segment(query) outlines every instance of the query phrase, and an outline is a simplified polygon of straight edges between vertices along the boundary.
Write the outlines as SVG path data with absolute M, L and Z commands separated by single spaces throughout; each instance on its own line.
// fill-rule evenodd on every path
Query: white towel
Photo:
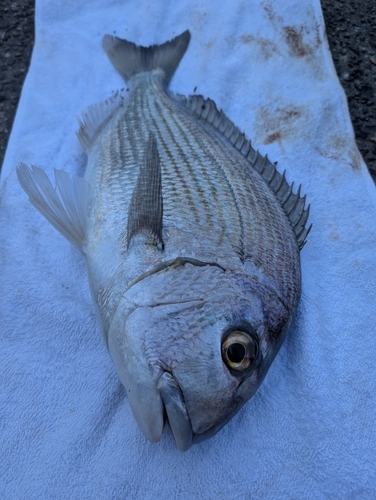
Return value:
M 375 447 L 376 384 L 375 380 L 376 190 L 356 146 L 346 100 L 335 73 L 327 42 L 319 0 L 152 1 L 148 0 L 36 0 L 36 42 L 1 175 L 0 208 L 0 295 L 1 299 L 0 340 L 1 405 L 0 410 L 0 497 L 6 499 L 285 499 L 376 499 Z M 169 88 L 181 94 L 201 94 L 212 99 L 253 141 L 253 145 L 287 171 L 287 179 L 301 185 L 311 207 L 312 230 L 302 253 L 302 297 L 295 322 L 259 391 L 218 435 L 182 453 L 176 450 L 172 434 L 167 430 L 158 444 L 148 443 L 135 423 L 124 391 L 102 339 L 89 290 L 83 257 L 31 206 L 16 179 L 15 166 L 20 161 L 44 168 L 52 180 L 54 167 L 83 175 L 86 158 L 76 137 L 76 117 L 85 106 L 103 100 L 125 85 L 100 46 L 103 34 L 110 33 L 146 46 L 165 42 L 186 29 L 191 30 L 192 40 Z

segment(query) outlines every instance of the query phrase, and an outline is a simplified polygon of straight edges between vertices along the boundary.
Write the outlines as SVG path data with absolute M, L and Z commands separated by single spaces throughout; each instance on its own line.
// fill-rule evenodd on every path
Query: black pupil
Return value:
M 245 348 L 242 344 L 238 343 L 234 343 L 229 346 L 227 351 L 227 355 L 229 360 L 234 363 L 240 363 L 244 358 L 246 353 Z

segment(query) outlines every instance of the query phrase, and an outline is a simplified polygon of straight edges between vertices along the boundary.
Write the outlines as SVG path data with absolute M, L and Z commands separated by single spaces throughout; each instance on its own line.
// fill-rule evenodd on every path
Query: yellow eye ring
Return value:
M 226 365 L 231 369 L 239 372 L 247 370 L 254 362 L 257 357 L 258 347 L 256 342 L 252 336 L 239 330 L 235 330 L 227 336 L 222 345 L 222 358 Z

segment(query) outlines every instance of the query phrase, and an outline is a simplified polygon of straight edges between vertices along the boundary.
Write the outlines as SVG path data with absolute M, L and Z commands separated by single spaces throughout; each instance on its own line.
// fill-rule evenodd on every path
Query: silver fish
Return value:
M 82 251 L 87 262 L 89 281 L 106 343 L 128 397 L 134 415 L 145 436 L 154 443 L 161 438 L 165 421 L 169 423 L 178 449 L 183 450 L 213 435 L 224 426 L 260 386 L 287 333 L 299 300 L 301 283 L 299 250 L 303 245 L 309 230 L 306 226 L 309 210 L 299 192 L 294 195 L 292 188 L 269 160 L 256 152 L 245 137 L 211 100 L 198 96 L 186 98 L 170 93 L 166 88 L 189 44 L 191 34 L 187 31 L 161 46 L 142 47 L 110 35 L 104 37 L 103 46 L 114 66 L 129 84 L 131 90 L 126 100 L 118 96 L 84 111 L 78 137 L 89 156 L 84 180 L 55 169 L 56 189 L 41 168 L 20 164 L 17 168 L 19 181 L 32 203 L 68 240 Z

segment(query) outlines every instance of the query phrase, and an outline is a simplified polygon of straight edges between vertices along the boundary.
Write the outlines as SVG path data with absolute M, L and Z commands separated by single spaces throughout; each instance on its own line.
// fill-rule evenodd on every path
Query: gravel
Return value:
M 34 0 L 20 0 L 16 2 L 12 2 L 7 0 L 0 0 L 0 113 L 0 166 L 2 164 L 7 144 L 19 99 L 23 83 L 29 67 L 34 40 Z
M 376 115 L 375 111 L 376 97 L 375 91 L 376 87 L 376 4 L 375 0 L 321 0 L 325 20 L 327 35 L 337 73 L 347 96 L 349 107 L 357 144 L 375 182 L 376 180 Z
M 347 96 L 357 145 L 376 183 L 376 115 L 375 111 L 376 65 L 376 4 L 375 0 L 321 0 L 326 26 L 327 35 L 338 76 Z M 2 163 L 24 80 L 29 66 L 34 40 L 34 0 L 20 0 L 13 2 L 6 0 L 0 0 L 0 166 Z

